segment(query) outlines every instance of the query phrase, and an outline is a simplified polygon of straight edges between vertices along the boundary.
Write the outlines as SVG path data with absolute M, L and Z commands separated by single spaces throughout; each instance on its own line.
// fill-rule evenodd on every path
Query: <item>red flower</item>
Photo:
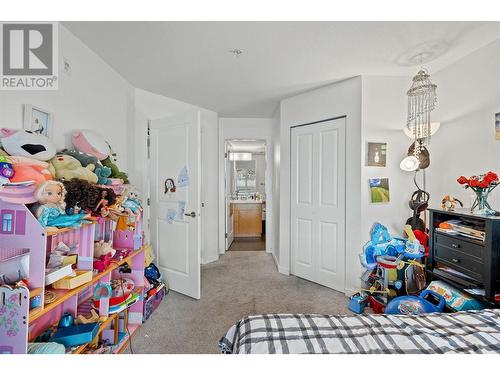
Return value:
M 479 187 L 479 181 L 476 179 L 471 179 L 468 184 L 469 184 L 470 187 Z
M 490 171 L 485 175 L 484 180 L 487 181 L 489 183 L 494 182 L 498 180 L 498 175 L 495 173 Z
M 464 185 L 462 184 L 466 184 L 470 181 L 464 176 L 460 176 L 457 180 L 458 183 Z
M 489 185 L 491 183 L 485 180 L 484 180 L 480 182 L 478 186 L 480 188 L 487 188 Z

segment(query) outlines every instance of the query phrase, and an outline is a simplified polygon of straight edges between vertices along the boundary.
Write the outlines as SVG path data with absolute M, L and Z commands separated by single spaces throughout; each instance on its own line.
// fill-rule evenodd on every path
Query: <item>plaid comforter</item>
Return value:
M 389 354 L 398 353 L 402 354 L 419 353 L 500 353 L 500 310 L 482 310 L 448 314 L 436 313 L 418 316 L 392 315 L 362 315 L 350 316 L 274 314 L 250 316 L 236 323 L 219 342 L 219 347 L 222 353 L 246 354 L 287 353 L 322 353 Z

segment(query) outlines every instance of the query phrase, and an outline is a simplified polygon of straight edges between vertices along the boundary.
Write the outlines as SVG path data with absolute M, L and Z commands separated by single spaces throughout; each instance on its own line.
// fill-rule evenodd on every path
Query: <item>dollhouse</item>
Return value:
M 142 293 L 144 286 L 144 260 L 142 228 L 142 219 L 138 217 L 134 226 L 125 230 L 115 231 L 115 223 L 109 219 L 101 218 L 76 228 L 65 228 L 49 231 L 42 227 L 25 204 L 5 201 L 0 198 L 0 353 L 28 353 L 28 345 L 60 322 L 62 317 L 69 314 L 80 319 L 83 323 L 92 320 L 95 325 L 91 341 L 73 346 L 65 344 L 67 353 L 82 353 L 89 352 L 99 340 L 106 339 L 110 344 L 110 352 L 118 353 L 125 349 L 127 342 L 137 331 L 142 323 L 143 313 Z M 60 243 L 75 250 L 77 257 L 77 271 L 75 276 L 63 278 L 58 288 L 47 282 L 46 267 L 48 257 Z M 94 268 L 94 242 L 111 240 L 116 253 L 98 273 Z M 101 293 L 100 290 L 110 290 L 109 285 L 118 282 L 131 288 L 129 295 L 134 297 L 117 304 L 112 302 L 113 296 L 109 293 Z M 27 286 L 12 287 L 7 285 L 18 279 L 25 279 Z

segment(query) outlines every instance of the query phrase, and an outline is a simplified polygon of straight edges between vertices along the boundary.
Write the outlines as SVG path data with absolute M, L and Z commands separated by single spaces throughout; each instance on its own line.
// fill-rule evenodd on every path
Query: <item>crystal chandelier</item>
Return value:
M 429 141 L 432 132 L 430 117 L 430 112 L 434 110 L 437 101 L 436 90 L 437 86 L 431 82 L 429 73 L 421 69 L 413 78 L 412 87 L 407 91 L 408 101 L 408 107 L 407 126 L 408 132 L 412 134 L 412 137 L 415 143 L 414 152 L 414 156 L 418 159 L 425 140 Z

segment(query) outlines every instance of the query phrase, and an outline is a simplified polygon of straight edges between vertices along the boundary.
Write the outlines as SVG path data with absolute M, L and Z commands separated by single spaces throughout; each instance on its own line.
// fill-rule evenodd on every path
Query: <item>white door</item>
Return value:
M 292 250 L 291 265 L 292 273 L 299 277 L 321 284 L 339 291 L 344 291 L 345 259 L 345 117 L 313 124 L 291 128 L 291 238 Z
M 200 274 L 201 240 L 200 205 L 201 162 L 200 155 L 200 125 L 199 112 L 195 111 L 180 117 L 175 117 L 151 121 L 150 137 L 151 147 L 151 240 L 157 255 L 157 266 L 168 281 L 171 289 L 196 299 L 200 299 Z

